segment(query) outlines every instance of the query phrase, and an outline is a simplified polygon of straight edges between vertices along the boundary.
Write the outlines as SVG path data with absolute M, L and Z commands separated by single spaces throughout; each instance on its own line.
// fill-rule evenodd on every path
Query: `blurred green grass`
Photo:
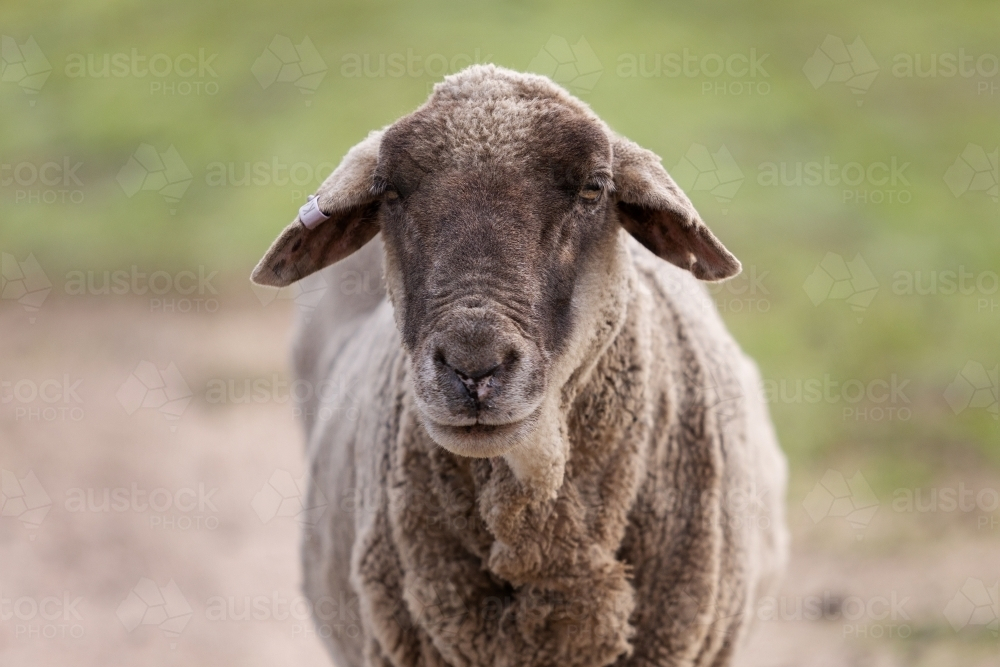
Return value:
M 906 379 L 903 401 L 778 399 L 771 406 L 784 447 L 799 470 L 846 458 L 863 458 L 874 487 L 898 485 L 900 468 L 924 475 L 956 458 L 1000 467 L 997 414 L 974 406 L 956 413 L 944 392 L 970 360 L 992 369 L 999 360 L 1000 293 L 907 295 L 892 289 L 897 272 L 969 271 L 975 274 L 999 271 L 1000 205 L 982 191 L 955 197 L 942 176 L 970 142 L 992 151 L 1000 140 L 1000 77 L 897 77 L 892 70 L 896 54 L 997 53 L 995 7 L 978 3 L 780 2 L 748 3 L 446 3 L 442 2 L 306 3 L 91 0 L 75 3 L 6 1 L 2 32 L 20 44 L 33 36 L 53 69 L 38 95 L 28 95 L 13 82 L 0 83 L 0 164 L 80 162 L 81 203 L 27 203 L 17 184 L 0 187 L 0 249 L 19 258 L 33 252 L 55 283 L 69 270 L 207 268 L 243 276 L 325 173 L 301 185 L 212 185 L 207 177 L 220 163 L 240 180 L 247 163 L 335 164 L 353 143 L 422 103 L 436 77 L 425 72 L 417 76 L 345 76 L 344 64 L 391 54 L 470 56 L 524 71 L 555 35 L 575 46 L 583 36 L 599 63 L 600 77 L 577 92 L 615 129 L 660 154 L 670 170 L 698 143 L 713 153 L 725 146 L 744 179 L 730 202 L 684 183 L 706 221 L 759 280 L 721 288 L 715 297 L 742 346 L 759 361 L 764 378 L 792 387 L 810 380 L 871 384 Z M 761 165 L 828 160 L 841 164 L 906 163 L 906 203 L 845 203 L 843 186 L 763 186 Z M 206 77 L 165 77 L 175 94 L 155 93 L 156 77 L 67 77 L 66 64 L 78 55 L 97 59 L 134 50 L 143 55 L 217 54 Z M 311 39 L 328 70 L 314 94 L 304 95 L 286 81 L 264 87 L 251 68 L 276 35 Z M 765 77 L 622 76 L 628 59 L 685 52 L 698 55 L 764 54 Z M 180 201 L 169 205 L 156 191 L 126 195 L 116 176 L 141 143 L 163 152 L 173 144 L 193 177 Z M 860 35 L 880 69 L 862 95 L 835 81 L 813 88 L 802 67 L 829 34 L 849 44 Z M 813 306 L 803 284 L 829 252 L 849 261 L 860 253 L 879 290 L 862 313 L 833 298 Z M 718 83 L 757 85 L 757 95 L 715 94 Z M 216 84 L 215 94 L 179 94 L 184 81 Z M 886 188 L 864 183 L 859 189 L 885 192 Z

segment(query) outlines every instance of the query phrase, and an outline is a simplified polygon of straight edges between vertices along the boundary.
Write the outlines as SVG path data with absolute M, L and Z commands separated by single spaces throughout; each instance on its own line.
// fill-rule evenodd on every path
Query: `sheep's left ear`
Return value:
M 377 216 L 380 199 L 372 193 L 372 179 L 377 163 L 382 131 L 375 131 L 349 151 L 337 168 L 322 184 L 314 197 L 303 207 L 295 220 L 283 230 L 253 271 L 251 278 L 257 284 L 284 287 L 354 253 L 378 233 Z
M 690 200 L 664 169 L 658 156 L 623 137 L 613 136 L 612 141 L 615 192 L 620 222 L 627 231 L 656 255 L 680 267 L 688 270 L 697 278 L 710 281 L 722 280 L 737 275 L 741 269 L 741 264 L 712 233 L 701 219 Z

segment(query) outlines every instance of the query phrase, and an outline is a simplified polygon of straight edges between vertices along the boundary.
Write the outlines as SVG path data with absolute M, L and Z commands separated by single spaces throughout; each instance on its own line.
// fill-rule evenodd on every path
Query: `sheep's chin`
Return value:
M 457 426 L 442 424 L 422 414 L 421 421 L 427 432 L 436 443 L 454 454 L 467 457 L 483 458 L 503 456 L 531 437 L 537 429 L 539 409 L 524 419 L 503 424 L 478 424 Z

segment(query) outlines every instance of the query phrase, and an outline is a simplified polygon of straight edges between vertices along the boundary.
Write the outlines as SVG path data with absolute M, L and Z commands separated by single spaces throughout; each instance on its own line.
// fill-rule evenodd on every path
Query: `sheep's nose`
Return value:
M 453 378 L 453 384 L 463 393 L 465 397 L 472 400 L 478 407 L 485 403 L 498 391 L 506 364 L 502 362 L 485 367 L 473 368 L 446 361 L 443 354 L 439 354 L 438 359 Z
M 501 365 L 497 365 L 487 370 L 470 373 L 467 373 L 457 369 L 453 370 L 469 396 L 479 402 L 487 400 L 493 392 L 496 382 L 496 375 Z

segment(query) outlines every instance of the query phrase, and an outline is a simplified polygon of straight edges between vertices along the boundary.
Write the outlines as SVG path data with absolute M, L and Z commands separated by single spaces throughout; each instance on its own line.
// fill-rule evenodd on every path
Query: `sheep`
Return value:
M 326 267 L 327 294 L 298 334 L 294 357 L 299 381 L 345 387 L 358 414 L 328 408 L 316 395 L 301 403 L 311 481 L 307 506 L 328 508 L 303 536 L 304 589 L 333 660 L 341 666 L 596 666 L 727 665 L 785 564 L 787 544 L 783 505 L 786 465 L 761 398 L 757 368 L 727 333 L 701 280 L 718 281 L 739 273 L 741 264 L 710 231 L 655 155 L 614 132 L 583 103 L 546 78 L 478 64 L 443 79 L 423 106 L 354 146 L 259 262 L 251 278 L 262 285 L 285 286 Z M 352 272 L 384 273 L 384 289 L 359 295 L 338 288 Z

